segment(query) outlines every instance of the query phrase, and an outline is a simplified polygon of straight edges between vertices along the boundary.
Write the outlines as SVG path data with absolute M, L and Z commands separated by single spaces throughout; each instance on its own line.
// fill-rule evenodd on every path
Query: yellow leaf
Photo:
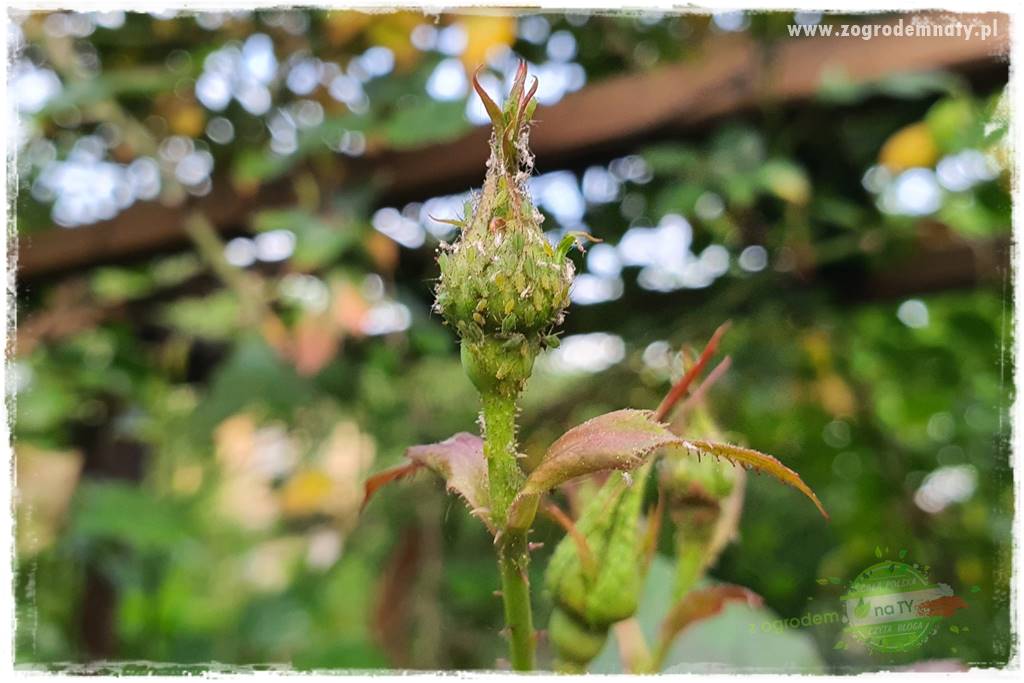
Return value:
M 332 489 L 332 481 L 327 475 L 319 471 L 312 470 L 301 472 L 290 478 L 281 491 L 281 502 L 282 510 L 287 517 L 302 517 L 311 515 L 322 510 Z
M 932 167 L 938 158 L 938 150 L 931 131 L 923 121 L 902 128 L 893 134 L 883 145 L 879 154 L 879 162 L 893 172 L 900 172 L 907 169 L 917 167 Z
M 516 18 L 508 15 L 470 15 L 464 17 L 460 20 L 467 32 L 467 45 L 460 58 L 470 74 L 481 65 L 485 64 L 492 51 L 510 47 L 514 43 L 516 36 Z

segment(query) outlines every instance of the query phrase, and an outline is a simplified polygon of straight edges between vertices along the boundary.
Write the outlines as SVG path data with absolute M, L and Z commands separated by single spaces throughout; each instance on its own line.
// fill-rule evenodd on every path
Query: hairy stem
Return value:
M 492 520 L 499 530 L 498 555 L 505 615 L 510 647 L 510 658 L 513 669 L 520 671 L 533 670 L 534 652 L 534 640 L 528 571 L 529 557 L 526 530 L 506 530 L 506 519 L 508 507 L 523 483 L 524 477 L 517 460 L 515 433 L 516 402 L 514 397 L 496 391 L 482 393 L 484 445 L 484 453 L 487 460 Z
M 502 594 L 510 648 L 510 660 L 513 669 L 519 671 L 529 671 L 533 669 L 535 644 L 528 572 L 529 556 L 527 545 L 526 531 L 509 532 L 500 542 L 499 553 L 499 563 L 502 581 Z
M 516 400 L 497 391 L 482 393 L 484 450 L 488 469 L 491 516 L 496 528 L 504 528 L 508 508 L 524 481 L 524 476 L 517 460 L 516 445 Z

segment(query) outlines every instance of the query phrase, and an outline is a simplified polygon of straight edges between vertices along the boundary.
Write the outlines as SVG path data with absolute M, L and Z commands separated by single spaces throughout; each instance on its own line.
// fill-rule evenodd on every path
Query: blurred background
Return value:
M 899 15 L 480 13 L 270 11 L 225 13 L 11 12 L 8 96 L 21 121 L 6 133 L 16 155 L 17 331 L 8 362 L 17 486 L 16 657 L 20 665 L 142 660 L 188 665 L 286 663 L 296 668 L 486 668 L 503 654 L 491 539 L 433 477 L 421 476 L 386 489 L 360 514 L 365 474 L 399 462 L 406 447 L 475 428 L 477 397 L 461 370 L 453 335 L 431 311 L 435 247 L 454 236 L 446 223 L 483 178 L 489 130 L 467 76 L 485 63 L 480 80 L 495 98 L 505 93 L 520 55 L 539 79 L 533 188 L 551 238 L 582 229 L 604 240 L 581 255 L 562 345 L 542 358 L 524 399 L 524 449 L 536 453 L 562 430 L 598 413 L 628 406 L 653 408 L 669 385 L 680 345 L 699 345 L 727 318 L 734 323 L 722 346 L 734 362 L 708 400 L 728 436 L 778 456 L 817 491 L 833 518 L 826 524 L 799 494 L 763 477 L 751 478 L 739 537 L 712 571 L 714 579 L 744 584 L 766 598 L 763 611 L 734 607 L 683 634 L 670 661 L 684 670 L 712 661 L 728 670 L 852 671 L 937 659 L 998 666 L 1010 655 L 1009 590 L 1013 485 L 1008 459 L 1011 304 L 1006 22 L 991 40 L 791 37 L 790 26 L 898 21 Z M 970 604 L 917 651 L 886 657 L 840 642 L 840 625 L 781 630 L 762 623 L 840 608 L 843 585 L 872 563 L 902 552 Z M 561 532 L 544 522 L 535 534 L 551 551 Z M 539 590 L 534 603 L 542 625 L 551 604 Z M 617 670 L 612 647 L 594 668 Z

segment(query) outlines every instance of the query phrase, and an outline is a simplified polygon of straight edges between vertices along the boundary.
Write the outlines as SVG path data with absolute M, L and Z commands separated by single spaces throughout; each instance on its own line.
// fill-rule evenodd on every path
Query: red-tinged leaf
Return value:
M 752 607 L 760 607 L 763 603 L 762 598 L 751 590 L 741 586 L 730 584 L 721 584 L 688 592 L 671 610 L 661 624 L 660 645 L 666 650 L 677 636 L 692 624 L 719 614 L 729 602 L 742 602 Z
M 472 78 L 472 82 L 473 86 L 481 100 L 495 128 L 500 137 L 504 123 L 502 110 L 488 94 L 479 82 L 478 77 L 483 65 L 477 69 Z
M 461 432 L 442 442 L 433 444 L 413 446 L 407 450 L 407 456 L 415 463 L 428 467 L 445 479 L 448 489 L 456 493 L 464 499 L 473 514 L 480 516 L 486 520 L 488 509 L 490 504 L 487 465 L 483 452 L 483 442 L 480 437 L 466 432 Z
M 406 452 L 409 463 L 378 473 L 367 480 L 364 507 L 374 493 L 384 485 L 407 476 L 424 467 L 433 471 L 445 479 L 448 490 L 456 493 L 466 502 L 472 514 L 480 518 L 488 527 L 492 528 L 489 516 L 489 492 L 486 460 L 483 454 L 483 442 L 477 435 L 461 432 L 442 442 L 410 447 Z
M 830 518 L 816 495 L 802 480 L 796 472 L 787 467 L 774 457 L 751 449 L 729 444 L 699 440 L 687 440 L 683 442 L 683 447 L 698 454 L 706 454 L 724 458 L 732 463 L 741 465 L 749 469 L 765 472 L 784 483 L 793 487 L 805 494 L 817 507 L 826 520 Z
M 731 357 L 727 356 L 711 370 L 701 384 L 697 386 L 687 399 L 680 406 L 672 420 L 671 427 L 674 431 L 679 431 L 676 427 L 680 424 L 685 415 L 703 400 L 710 388 L 727 372 L 731 365 Z
M 538 105 L 538 101 L 534 98 L 532 98 L 527 101 L 523 110 L 520 116 L 521 123 L 525 125 L 532 121 L 534 114 Z
M 527 72 L 527 66 L 525 61 L 521 60 L 518 67 L 506 105 L 511 115 L 510 121 L 514 123 L 516 121 L 521 97 L 524 89 Z
M 630 471 L 643 464 L 652 452 L 663 446 L 682 444 L 682 440 L 653 418 L 651 411 L 626 409 L 599 416 L 569 430 L 551 445 L 543 461 L 533 470 L 510 508 L 508 523 L 513 528 L 526 528 L 535 515 L 540 495 L 572 479 L 604 470 Z
M 659 420 L 665 419 L 675 405 L 685 394 L 691 383 L 696 379 L 713 356 L 722 337 L 732 324 L 728 321 L 717 328 L 698 359 L 669 391 L 655 412 L 655 416 Z
M 521 124 L 526 122 L 523 117 L 531 100 L 534 96 L 539 86 L 539 78 L 534 77 L 532 85 L 521 100 L 520 109 L 520 118 L 519 122 Z
M 681 439 L 656 420 L 650 411 L 626 409 L 598 416 L 569 430 L 550 446 L 544 459 L 530 475 L 523 488 L 525 492 L 542 493 L 574 478 L 599 471 L 612 469 L 627 471 L 642 465 L 651 452 L 662 446 L 681 443 Z
M 362 506 L 364 510 L 371 498 L 380 488 L 394 481 L 407 477 L 414 473 L 424 465 L 414 462 L 410 462 L 383 471 L 369 477 L 365 483 L 364 488 L 364 498 Z

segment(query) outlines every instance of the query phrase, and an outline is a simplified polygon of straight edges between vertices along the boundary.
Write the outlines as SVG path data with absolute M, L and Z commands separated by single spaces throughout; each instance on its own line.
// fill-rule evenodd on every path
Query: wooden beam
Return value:
M 1006 14 L 958 15 L 961 21 L 997 22 L 998 35 L 986 41 L 949 37 L 915 38 L 878 37 L 870 41 L 853 38 L 801 38 L 784 40 L 768 47 L 739 34 L 711 39 L 695 58 L 642 73 L 609 78 L 573 93 L 554 106 L 538 110 L 532 141 L 539 170 L 552 170 L 579 157 L 601 151 L 623 150 L 638 139 L 675 135 L 727 115 L 748 110 L 768 101 L 782 103 L 809 99 L 817 93 L 826 74 L 840 72 L 852 83 L 871 82 L 895 73 L 928 70 L 967 70 L 1006 63 L 1009 43 L 1009 23 Z M 75 229 L 54 228 L 19 239 L 19 277 L 24 280 L 101 263 L 115 262 L 185 245 L 184 216 L 195 207 L 204 211 L 218 231 L 243 230 L 250 213 L 258 208 L 284 205 L 295 201 L 290 179 L 266 185 L 253 195 L 241 196 L 225 178 L 216 179 L 212 193 L 188 206 L 167 207 L 151 202 L 135 204 L 111 220 Z M 479 183 L 486 158 L 489 130 L 480 128 L 453 142 L 405 152 L 382 152 L 354 164 L 352 172 L 373 179 L 389 202 L 460 191 Z M 325 193 L 335 192 L 344 181 L 326 182 Z M 943 15 L 921 14 L 936 21 Z M 912 15 L 902 15 L 902 20 L 909 24 Z

